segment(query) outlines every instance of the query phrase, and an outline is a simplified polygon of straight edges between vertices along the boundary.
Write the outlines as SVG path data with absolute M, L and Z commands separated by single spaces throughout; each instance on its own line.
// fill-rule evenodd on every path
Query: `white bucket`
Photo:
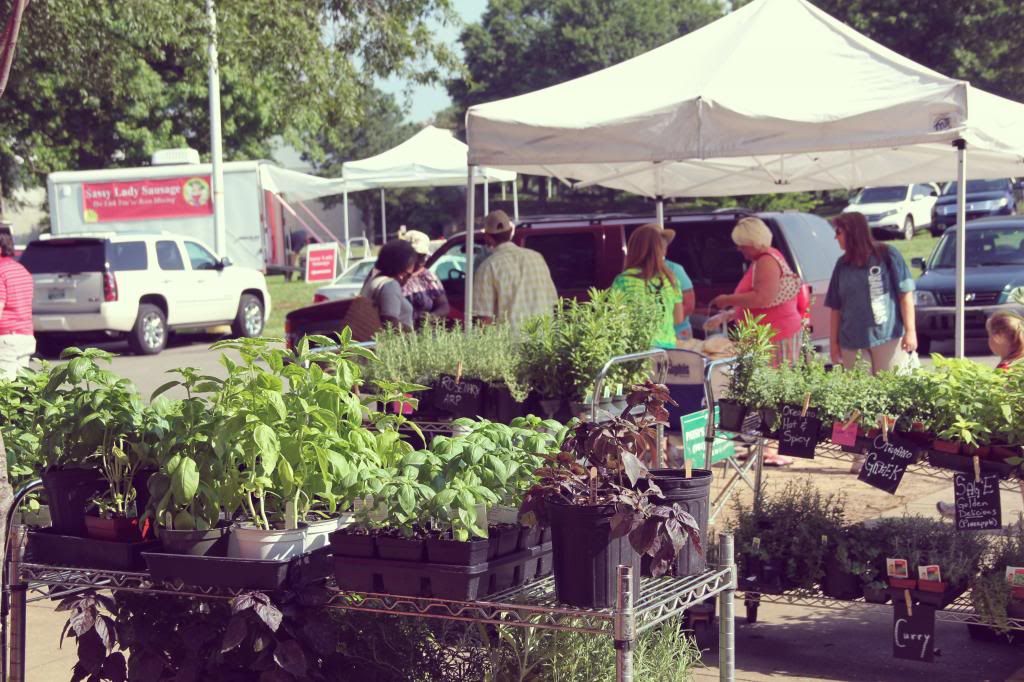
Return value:
M 288 530 L 263 530 L 250 523 L 235 523 L 229 538 L 228 556 L 238 558 L 262 560 L 287 560 L 302 554 L 306 532 L 304 528 Z
M 337 530 L 348 526 L 353 522 L 354 516 L 351 512 L 342 514 L 338 517 L 308 523 L 304 526 L 306 531 L 303 551 L 307 553 L 327 546 L 329 545 L 329 534 Z

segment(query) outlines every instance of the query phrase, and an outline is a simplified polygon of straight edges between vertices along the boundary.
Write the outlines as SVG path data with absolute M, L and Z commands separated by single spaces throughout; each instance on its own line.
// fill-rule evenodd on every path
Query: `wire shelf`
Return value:
M 610 635 L 614 633 L 614 613 L 612 609 L 579 609 L 559 604 L 555 598 L 553 578 L 549 577 L 493 594 L 481 601 L 466 601 L 340 591 L 329 578 L 325 586 L 331 592 L 327 607 L 365 612 L 574 631 Z M 245 589 L 207 588 L 155 581 L 146 573 L 109 571 L 23 563 L 18 567 L 23 581 L 42 586 L 55 586 L 65 594 L 82 589 L 96 589 L 201 598 L 232 598 Z M 633 605 L 637 633 L 642 632 L 733 586 L 733 571 L 731 567 L 708 571 L 686 578 L 642 578 L 638 597 Z

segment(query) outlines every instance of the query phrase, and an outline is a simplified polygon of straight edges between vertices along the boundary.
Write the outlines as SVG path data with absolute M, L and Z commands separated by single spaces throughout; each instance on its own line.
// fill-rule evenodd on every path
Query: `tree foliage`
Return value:
M 490 0 L 480 23 L 467 26 L 461 37 L 466 59 L 467 76 L 449 82 L 448 89 L 454 103 L 464 111 L 471 105 L 526 93 L 590 73 L 639 55 L 708 23 L 723 14 L 722 4 L 716 0 Z
M 6 190 L 16 180 L 35 185 L 49 172 L 60 169 L 85 169 L 144 163 L 156 148 L 185 145 L 208 151 L 207 52 L 208 27 L 203 0 L 170 3 L 163 0 L 37 0 L 28 6 L 9 87 L 0 103 L 0 165 Z M 368 115 L 363 96 L 374 78 L 391 74 L 418 82 L 436 80 L 454 65 L 453 55 L 434 37 L 427 20 L 454 21 L 450 0 L 217 0 L 225 156 L 229 158 L 258 158 L 268 152 L 267 141 L 279 134 L 313 159 L 322 160 L 326 150 L 350 144 L 345 138 Z M 13 164 L 14 154 L 25 159 L 24 167 Z

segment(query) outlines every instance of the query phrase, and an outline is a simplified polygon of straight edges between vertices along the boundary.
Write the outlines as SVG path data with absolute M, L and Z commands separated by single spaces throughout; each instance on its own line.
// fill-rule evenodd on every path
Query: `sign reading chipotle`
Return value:
M 83 222 L 88 223 L 182 217 L 207 216 L 212 214 L 211 177 L 207 175 L 171 178 L 99 183 L 82 183 Z

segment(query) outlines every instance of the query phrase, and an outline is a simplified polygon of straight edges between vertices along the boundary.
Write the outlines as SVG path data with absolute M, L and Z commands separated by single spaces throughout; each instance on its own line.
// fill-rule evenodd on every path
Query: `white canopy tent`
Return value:
M 489 182 L 512 182 L 514 214 L 518 217 L 518 201 L 515 181 L 517 176 L 515 172 L 475 166 L 469 178 L 467 164 L 468 146 L 455 138 L 452 131 L 428 125 L 412 137 L 395 147 L 373 157 L 343 163 L 342 175 L 346 183 L 351 182 L 363 189 L 380 189 L 382 236 L 386 242 L 386 213 L 383 190 L 390 188 L 433 186 L 455 186 L 483 184 L 485 207 L 488 200 L 487 186 Z M 345 232 L 347 236 L 347 189 L 344 193 L 345 209 Z
M 803 0 L 757 0 L 701 29 L 626 62 L 544 90 L 470 108 L 466 116 L 470 167 L 486 164 L 520 172 L 552 176 L 584 186 L 598 184 L 657 198 L 660 220 L 662 197 L 713 196 L 830 189 L 959 178 L 958 224 L 957 354 L 963 351 L 964 178 L 1024 175 L 1024 105 L 991 95 L 919 65 L 865 37 Z M 971 149 L 971 172 L 967 174 L 966 149 Z M 471 284 L 467 284 L 467 309 L 471 308 Z M 950 144 L 959 150 L 955 165 Z M 474 213 L 470 196 L 466 212 Z

